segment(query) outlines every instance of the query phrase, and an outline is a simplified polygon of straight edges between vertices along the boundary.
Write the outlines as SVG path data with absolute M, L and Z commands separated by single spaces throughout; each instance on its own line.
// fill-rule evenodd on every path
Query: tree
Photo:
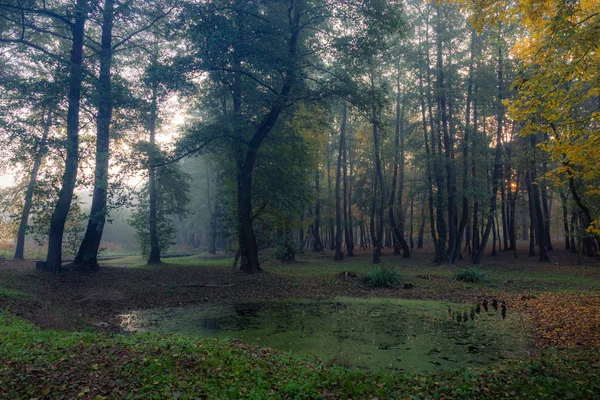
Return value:
M 238 242 L 241 256 L 241 270 L 249 274 L 260 271 L 256 238 L 252 223 L 252 202 L 253 174 L 259 150 L 277 123 L 283 111 L 297 102 L 320 98 L 326 93 L 340 92 L 339 87 L 347 82 L 345 74 L 338 75 L 329 69 L 323 57 L 329 48 L 334 50 L 327 55 L 346 59 L 349 63 L 359 55 L 351 52 L 357 48 L 356 44 L 370 44 L 373 52 L 385 46 L 386 31 L 396 31 L 401 17 L 393 2 L 324 2 L 278 0 L 271 2 L 234 2 L 226 7 L 217 0 L 190 7 L 191 19 L 195 21 L 190 30 L 190 38 L 195 47 L 195 55 L 185 59 L 185 64 L 193 70 L 214 72 L 211 76 L 230 89 L 232 104 L 229 119 L 230 123 L 228 137 L 236 143 L 237 207 Z M 320 40 L 313 40 L 316 32 L 326 32 Z M 205 143 L 217 140 L 205 137 Z M 346 20 L 343 15 L 354 17 Z
M 174 242 L 175 230 L 174 219 L 184 217 L 187 213 L 187 206 L 189 202 L 189 177 L 181 171 L 178 165 L 159 166 L 155 170 L 156 208 L 156 239 L 159 245 L 153 244 L 159 249 L 158 260 Z M 135 228 L 142 255 L 150 260 L 153 247 L 149 220 L 151 216 L 149 210 L 150 206 L 149 199 L 149 189 L 150 185 L 148 181 L 144 186 L 139 195 L 139 202 L 129 222 Z
M 82 65 L 83 57 L 84 29 L 89 7 L 87 0 L 77 0 L 73 10 L 61 11 L 47 9 L 45 3 L 40 8 L 24 6 L 20 3 L 4 2 L 0 3 L 0 10 L 11 16 L 8 20 L 13 24 L 12 31 L 0 37 L 0 42 L 19 44 L 60 59 L 60 56 L 55 55 L 50 51 L 30 40 L 46 30 L 36 24 L 35 18 L 39 17 L 55 21 L 60 25 L 66 26 L 72 34 L 69 40 L 71 45 L 69 67 L 67 127 L 66 158 L 61 190 L 51 218 L 46 266 L 50 270 L 57 270 L 61 268 L 62 262 L 62 242 L 65 225 L 73 197 L 76 182 L 79 157 L 78 149 L 79 135 L 79 115 L 83 69 Z M 26 36 L 28 29 L 33 32 Z M 65 37 L 58 32 L 57 37 Z

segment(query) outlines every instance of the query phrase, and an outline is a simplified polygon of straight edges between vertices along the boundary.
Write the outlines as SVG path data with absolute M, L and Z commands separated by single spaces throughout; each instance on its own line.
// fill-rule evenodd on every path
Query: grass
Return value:
M 35 296 L 34 294 L 21 290 L 2 287 L 0 285 L 0 297 L 10 298 L 15 299 L 21 299 L 25 298 L 29 299 L 33 299 Z
M 467 269 L 457 269 L 455 276 L 456 280 L 471 283 L 478 283 L 489 282 L 490 278 L 488 273 L 477 268 L 472 267 Z
M 374 270 L 368 274 L 363 278 L 363 282 L 368 286 L 379 287 L 389 287 L 394 288 L 402 284 L 403 279 L 401 273 L 393 269 L 384 267 L 381 267 Z
M 375 374 L 300 360 L 294 356 L 226 340 L 202 340 L 173 335 L 112 335 L 42 330 L 4 311 L 0 316 L 0 380 L 0 398 L 21 399 L 46 397 L 57 398 L 108 399 L 212 398 L 219 399 L 277 399 L 356 398 L 458 398 L 467 399 L 500 398 L 538 399 L 547 398 L 592 398 L 600 396 L 600 382 L 597 378 L 597 369 L 600 356 L 598 349 L 569 352 L 550 351 L 531 359 L 506 362 L 475 370 L 461 370 L 413 375 Z

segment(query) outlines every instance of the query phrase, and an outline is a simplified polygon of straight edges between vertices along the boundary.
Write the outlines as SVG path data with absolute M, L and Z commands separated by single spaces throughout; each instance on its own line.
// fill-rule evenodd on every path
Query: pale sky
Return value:
M 157 141 L 160 143 L 168 143 L 172 141 L 174 137 L 178 134 L 181 127 L 184 123 L 186 119 L 187 107 L 182 103 L 178 97 L 174 95 L 167 99 L 163 106 L 166 111 L 163 116 L 167 121 L 162 127 L 161 131 L 157 134 Z M 14 177 L 14 172 L 12 172 L 10 167 L 6 168 L 0 168 L 0 188 L 4 188 L 16 185 Z M 139 177 L 135 177 L 133 180 L 136 184 L 139 180 Z

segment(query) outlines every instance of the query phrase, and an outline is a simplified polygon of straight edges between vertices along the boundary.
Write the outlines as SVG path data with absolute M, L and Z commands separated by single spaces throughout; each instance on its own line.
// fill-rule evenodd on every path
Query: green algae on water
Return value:
M 123 326 L 131 331 L 153 331 L 203 337 L 233 338 L 333 364 L 376 371 L 391 370 L 406 372 L 475 367 L 505 359 L 525 356 L 528 339 L 519 315 L 509 310 L 505 319 L 497 312 L 482 313 L 457 323 L 456 315 L 469 315 L 471 305 L 433 301 L 413 300 L 338 298 L 326 301 L 293 300 L 270 302 L 255 302 L 226 305 L 201 305 L 138 311 L 123 316 Z

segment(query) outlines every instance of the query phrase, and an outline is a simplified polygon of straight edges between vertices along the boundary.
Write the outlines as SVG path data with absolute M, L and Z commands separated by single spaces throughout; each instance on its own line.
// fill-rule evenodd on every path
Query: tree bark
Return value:
M 469 207 L 468 200 L 469 180 L 468 182 L 469 159 L 469 141 L 470 139 L 469 132 L 471 128 L 471 105 L 473 94 L 473 78 L 476 38 L 476 33 L 474 28 L 471 33 L 471 43 L 469 67 L 467 87 L 467 92 L 465 116 L 465 131 L 463 139 L 463 171 L 462 202 L 462 212 L 457 234 L 457 239 L 454 251 L 450 260 L 451 265 L 455 265 L 460 257 L 461 248 L 465 230 L 468 222 Z
M 78 135 L 79 129 L 79 116 L 82 80 L 82 67 L 84 31 L 87 14 L 87 0 L 77 0 L 75 8 L 75 20 L 71 27 L 72 33 L 72 44 L 70 62 L 67 122 L 66 157 L 65 168 L 62 180 L 62 185 L 57 203 L 52 215 L 49 229 L 48 248 L 46 263 L 45 267 L 49 270 L 59 270 L 62 265 L 62 244 L 64 229 L 70 208 L 76 183 L 79 156 L 78 149 L 79 139 Z
M 398 200 L 402 205 L 402 198 L 404 182 L 404 147 L 403 116 L 405 109 L 401 104 L 400 79 L 400 65 L 398 60 L 396 67 L 396 91 L 397 89 L 396 99 L 395 143 L 394 164 L 394 169 L 389 201 L 388 206 L 389 222 L 395 239 L 394 244 L 394 254 L 398 255 L 402 252 L 403 258 L 410 258 L 410 251 L 407 243 L 405 239 L 402 224 L 398 225 L 395 218 L 394 211 L 396 191 L 396 187 L 398 180 L 398 175 L 400 175 L 398 191 Z
M 161 263 L 161 252 L 158 229 L 158 198 L 156 176 L 156 171 L 158 167 L 152 166 L 152 154 L 150 159 L 148 191 L 149 193 L 149 225 L 150 249 L 147 264 L 157 264 Z M 154 81 L 151 84 L 151 98 L 149 128 L 150 143 L 153 151 L 156 143 L 156 125 L 158 117 L 158 82 Z M 153 54 L 155 64 L 159 56 L 158 40 L 155 36 Z
M 347 106 L 345 102 L 342 107 L 342 116 L 340 134 L 337 162 L 336 170 L 335 193 L 336 228 L 334 261 L 342 261 L 344 256 L 342 249 L 342 234 L 343 236 L 342 226 L 341 193 L 340 193 L 342 161 L 343 156 L 346 131 L 347 117 Z
M 290 12 L 290 25 L 291 35 L 288 42 L 288 49 L 289 65 L 285 72 L 284 82 L 280 91 L 266 115 L 258 126 L 249 143 L 244 160 L 238 164 L 239 187 L 238 192 L 238 207 L 239 241 L 241 256 L 241 271 L 250 274 L 261 271 L 258 255 L 258 248 L 252 224 L 252 176 L 259 148 L 272 129 L 284 108 L 296 79 L 297 71 L 295 63 L 297 56 L 300 26 L 300 21 L 302 14 L 301 5 L 296 5 L 294 10 Z
M 431 235 L 436 255 L 439 253 L 439 242 L 436 233 L 434 210 L 434 205 L 432 169 L 432 156 L 429 145 L 427 127 L 428 127 L 426 115 L 426 105 L 423 78 L 423 68 L 421 64 L 419 71 L 419 83 L 421 106 L 421 115 L 424 140 L 426 155 L 426 168 L 427 184 L 428 202 L 430 226 Z M 420 233 L 420 239 L 421 247 L 417 246 L 422 249 L 423 241 L 422 235 Z M 419 49 L 422 54 L 421 44 L 419 44 Z M 422 226 L 422 232 L 424 232 L 424 226 Z M 424 212 L 422 214 L 424 217 Z
M 42 115 L 43 130 L 42 137 L 39 144 L 32 168 L 28 185 L 26 190 L 23 209 L 18 230 L 14 260 L 24 260 L 24 255 L 25 239 L 34 191 L 37 183 L 37 177 L 43 158 L 47 151 L 47 139 L 52 125 L 53 113 L 49 106 Z
M 344 139 L 343 144 L 340 144 L 340 149 L 343 153 L 342 155 L 343 189 L 343 218 L 344 238 L 347 256 L 353 256 L 353 246 L 350 239 L 350 233 L 351 225 L 349 224 L 348 211 L 348 196 L 349 192 L 348 185 L 347 156 L 348 148 L 347 150 L 346 136 L 347 132 L 344 132 Z
M 100 72 L 97 90 L 99 101 L 98 112 L 96 120 L 97 128 L 94 187 L 91 209 L 85 234 L 74 262 L 77 269 L 82 270 L 95 270 L 99 269 L 98 260 L 98 254 L 108 211 L 107 209 L 110 131 L 112 116 L 111 68 L 112 58 L 112 33 L 114 9 L 114 0 L 106 0 L 104 4 L 101 40 L 100 61 Z
M 439 262 L 451 262 L 454 258 L 454 252 L 456 251 L 457 237 L 457 212 L 456 189 L 456 174 L 454 162 L 454 147 L 452 138 L 449 131 L 448 114 L 444 70 L 442 52 L 442 22 L 441 7 L 438 2 L 437 7 L 436 47 L 437 59 L 436 65 L 437 71 L 437 99 L 439 119 L 438 126 L 441 122 L 441 129 L 443 137 L 443 142 L 445 158 L 447 207 L 448 222 L 447 223 L 447 232 L 439 237 L 448 237 L 448 241 L 447 252 L 442 252 L 442 258 Z
M 492 192 L 490 196 L 490 207 L 485 230 L 481 240 L 481 244 L 476 252 L 474 250 L 472 261 L 475 265 L 480 263 L 492 228 L 493 228 L 496 209 L 501 163 L 501 156 L 502 136 L 504 116 L 504 107 L 502 102 L 503 98 L 503 56 L 502 45 L 499 43 L 497 51 L 497 60 L 498 64 L 497 71 L 497 128 L 494 167 L 492 179 Z
M 315 208 L 315 216 L 313 226 L 313 243 L 312 250 L 315 252 L 319 252 L 323 251 L 323 246 L 320 235 L 320 224 L 321 214 L 320 210 L 321 206 L 320 197 L 320 176 L 318 168 L 315 174 L 316 199 Z
M 380 141 L 377 123 L 377 111 L 374 98 L 371 107 L 371 121 L 374 144 L 375 172 L 374 175 L 374 200 L 373 204 L 375 207 L 375 197 L 377 193 L 377 186 L 379 186 L 380 193 L 377 230 L 373 236 L 374 240 L 373 245 L 373 264 L 377 264 L 381 262 L 381 254 L 383 242 L 384 219 L 385 187 L 381 162 L 380 149 Z M 375 80 L 374 67 L 371 63 L 370 78 L 371 89 L 374 93 L 375 87 Z

